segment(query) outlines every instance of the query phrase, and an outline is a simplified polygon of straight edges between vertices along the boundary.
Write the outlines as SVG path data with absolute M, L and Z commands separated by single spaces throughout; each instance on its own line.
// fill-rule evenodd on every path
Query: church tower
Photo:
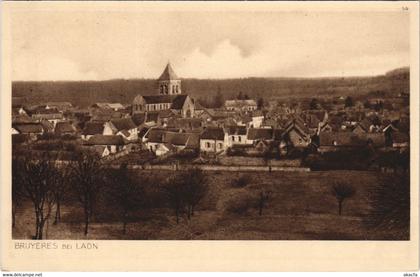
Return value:
M 159 92 L 160 95 L 168 95 L 181 94 L 181 81 L 177 76 L 171 66 L 169 62 L 161 75 L 158 80 Z

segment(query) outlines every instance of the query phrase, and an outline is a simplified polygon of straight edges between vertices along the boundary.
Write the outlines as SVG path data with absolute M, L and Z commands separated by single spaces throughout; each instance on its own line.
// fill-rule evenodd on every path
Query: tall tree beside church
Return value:
M 316 110 L 318 107 L 318 100 L 316 98 L 312 98 L 311 102 L 310 103 L 310 109 L 312 110 Z
M 259 97 L 257 101 L 257 107 L 260 111 L 264 106 L 264 99 L 261 97 Z
M 216 98 L 215 96 L 214 103 L 214 107 L 217 108 L 221 108 L 224 104 L 224 100 L 223 95 L 222 95 L 220 86 L 218 86 L 217 91 Z
M 349 96 L 345 99 L 345 107 L 353 107 L 354 105 L 353 99 Z

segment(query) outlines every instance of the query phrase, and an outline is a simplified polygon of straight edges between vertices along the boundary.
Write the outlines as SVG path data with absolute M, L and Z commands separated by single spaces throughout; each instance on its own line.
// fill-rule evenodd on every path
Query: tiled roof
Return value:
M 129 130 L 133 129 L 137 127 L 136 125 L 131 118 L 123 118 L 119 119 L 114 119 L 110 121 L 115 127 L 117 130 L 118 131 L 125 130 Z
M 24 134 L 28 134 L 35 133 L 35 134 L 44 132 L 43 131 L 43 128 L 41 124 L 39 123 L 24 123 L 20 124 L 13 124 L 13 128 L 17 130 L 19 133 Z
M 144 123 L 146 117 L 144 113 L 137 113 L 132 116 L 132 120 L 136 126 L 138 126 Z
M 229 135 L 246 135 L 247 131 L 246 127 L 244 126 L 226 126 L 225 128 L 225 132 Z
M 169 62 L 160 76 L 158 80 L 179 80 L 179 79 L 175 73 Z
M 99 102 L 92 105 L 93 108 L 108 109 L 116 109 L 114 110 L 120 109 L 124 109 L 124 106 L 120 103 L 111 103 L 103 102 Z
M 185 130 L 189 130 L 198 129 L 202 127 L 202 123 L 201 119 L 195 118 L 176 118 L 169 120 L 168 125 L 170 127 L 180 128 Z
M 201 139 L 220 140 L 224 140 L 224 133 L 223 128 L 211 127 L 207 127 L 203 132 L 200 137 Z
M 89 138 L 89 140 L 85 143 L 88 145 L 122 145 L 126 144 L 126 142 L 122 136 L 116 135 L 93 135 L 93 136 Z
M 319 136 L 320 146 L 362 146 L 367 145 L 369 141 L 373 143 L 374 146 L 380 147 L 385 145 L 385 138 L 383 133 L 374 133 L 360 134 L 356 134 L 349 132 L 321 132 Z
M 54 124 L 50 122 L 47 120 L 41 120 L 40 122 L 43 127 L 45 133 L 46 132 L 50 132 L 54 131 Z
M 100 122 L 87 122 L 86 121 L 85 126 L 82 132 L 83 135 L 93 135 L 102 134 L 104 129 L 104 124 Z
M 235 107 L 252 106 L 257 106 L 257 105 L 256 101 L 252 99 L 245 100 L 241 100 L 235 99 L 237 100 L 226 100 L 225 103 L 225 107 Z
M 69 122 L 58 122 L 55 127 L 55 133 L 72 133 L 76 132 L 76 129 L 74 125 Z
M 165 132 L 163 135 L 163 142 L 165 143 L 169 143 L 169 144 L 181 146 L 186 144 L 189 138 L 190 134 L 184 133 Z
M 154 129 L 150 129 L 146 135 L 146 137 L 145 137 L 148 141 L 149 142 L 158 143 L 162 143 L 163 141 L 164 133 L 168 131 L 164 129 L 152 128 Z
M 273 139 L 273 129 L 265 128 L 251 128 L 248 130 L 247 139 L 250 140 L 269 140 Z
M 183 106 L 185 102 L 187 97 L 189 96 L 185 95 L 177 95 L 172 102 L 171 110 L 172 109 L 182 109 Z

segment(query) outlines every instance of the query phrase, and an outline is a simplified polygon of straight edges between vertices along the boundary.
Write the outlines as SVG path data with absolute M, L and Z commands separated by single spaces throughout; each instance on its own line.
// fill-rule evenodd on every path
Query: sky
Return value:
M 378 75 L 395 68 L 409 65 L 409 13 L 395 12 L 329 12 L 231 11 L 227 12 L 213 11 L 155 11 L 151 12 L 127 11 L 57 11 L 17 11 L 12 14 L 11 28 L 12 42 L 12 79 L 29 81 L 50 80 L 96 80 L 142 78 L 158 78 L 168 60 L 180 78 L 218 78 L 267 77 L 310 77 Z

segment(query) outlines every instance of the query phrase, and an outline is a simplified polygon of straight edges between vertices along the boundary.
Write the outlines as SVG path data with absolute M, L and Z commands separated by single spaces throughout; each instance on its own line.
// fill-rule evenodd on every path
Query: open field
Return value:
M 379 184 L 380 173 L 371 171 L 329 171 L 327 172 L 259 172 L 245 173 L 223 172 L 208 172 L 209 188 L 208 194 L 200 203 L 190 221 L 184 216 L 177 225 L 173 210 L 164 207 L 139 211 L 128 225 L 126 234 L 122 235 L 122 224 L 116 216 L 102 216 L 100 210 L 105 208 L 98 209 L 95 220 L 90 227 L 90 232 L 86 238 L 83 234 L 83 210 L 76 204 L 66 204 L 62 209 L 62 222 L 54 226 L 51 219 L 46 230 L 46 239 L 134 239 L 138 240 L 157 239 L 239 240 L 243 239 L 270 240 L 364 240 L 408 239 L 403 235 L 392 231 L 374 229 L 367 226 L 366 217 L 371 210 L 370 199 L 370 191 Z M 21 206 L 16 215 L 16 226 L 13 231 L 13 239 L 30 239 L 35 229 L 33 210 L 29 202 Z M 331 195 L 331 185 L 335 182 L 345 182 L 352 185 L 356 190 L 355 196 L 344 201 L 343 214 L 339 217 L 337 200 Z M 269 199 L 260 217 L 257 206 L 260 187 L 265 187 L 271 191 Z M 173 173 L 168 171 L 141 172 L 162 179 Z M 244 174 L 247 181 L 246 186 L 238 187 L 231 184 Z

